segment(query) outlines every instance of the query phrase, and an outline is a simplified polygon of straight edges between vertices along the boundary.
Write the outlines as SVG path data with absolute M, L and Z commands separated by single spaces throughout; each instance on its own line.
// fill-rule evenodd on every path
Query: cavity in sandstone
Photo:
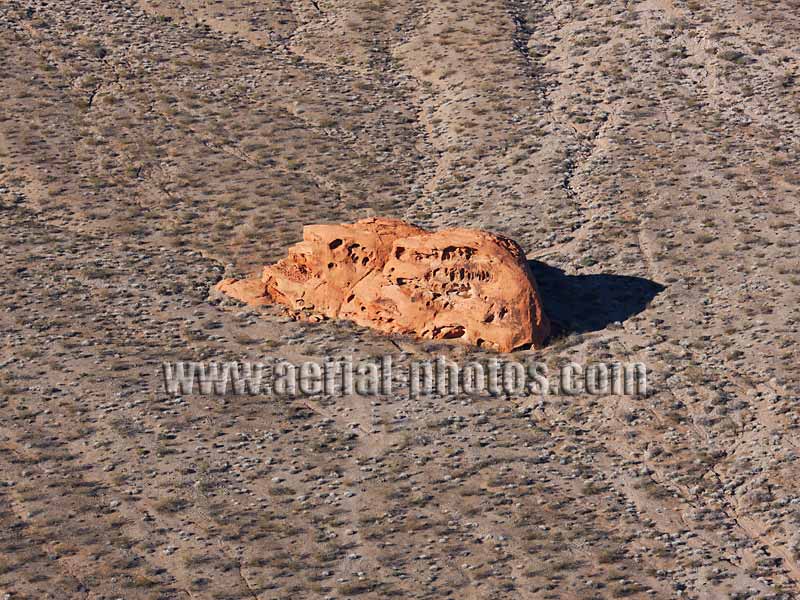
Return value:
M 304 228 L 303 241 L 290 248 L 287 257 L 273 265 L 266 266 L 260 278 L 221 281 L 217 289 L 251 305 L 275 302 L 288 307 L 296 317 L 344 318 L 387 333 L 411 334 L 424 339 L 448 339 L 505 352 L 527 345 L 541 347 L 550 331 L 549 321 L 543 311 L 539 294 L 522 249 L 510 239 L 484 231 L 460 228 L 430 232 L 398 220 L 370 218 L 352 224 L 330 225 L 311 225 Z

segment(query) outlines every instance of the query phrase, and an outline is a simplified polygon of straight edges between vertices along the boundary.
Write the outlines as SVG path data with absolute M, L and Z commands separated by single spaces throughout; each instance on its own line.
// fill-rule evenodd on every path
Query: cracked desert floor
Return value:
M 796 0 L 610 0 L 549 2 L 534 0 L 0 0 L 0 599 L 159 599 L 452 598 L 461 599 L 800 598 L 800 367 L 798 363 L 800 244 L 800 3 Z M 464 226 L 488 229 L 517 239 L 535 266 L 547 312 L 561 329 L 545 349 L 512 354 L 556 367 L 568 361 L 642 361 L 650 371 L 648 396 L 493 397 L 460 395 L 278 398 L 167 393 L 159 375 L 162 362 L 393 355 L 396 363 L 442 354 L 460 362 L 487 352 L 384 335 L 341 322 L 295 323 L 273 306 L 251 310 L 209 293 L 214 284 L 281 258 L 307 223 L 350 222 L 369 216 L 399 217 L 429 228 Z

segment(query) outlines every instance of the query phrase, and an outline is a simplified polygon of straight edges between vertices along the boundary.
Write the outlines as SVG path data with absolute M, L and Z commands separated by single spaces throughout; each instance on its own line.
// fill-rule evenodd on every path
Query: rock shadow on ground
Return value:
M 616 322 L 623 322 L 643 311 L 656 296 L 666 288 L 662 285 L 642 277 L 608 274 L 568 275 L 562 270 L 537 260 L 529 260 L 528 264 L 536 280 L 542 299 L 545 311 L 558 330 L 564 333 L 586 333 L 601 330 Z

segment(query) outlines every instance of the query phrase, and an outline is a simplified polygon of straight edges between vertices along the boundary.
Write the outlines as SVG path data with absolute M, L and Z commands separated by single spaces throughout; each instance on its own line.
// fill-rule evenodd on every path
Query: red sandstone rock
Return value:
M 272 298 L 266 295 L 266 286 L 259 278 L 251 278 L 242 280 L 232 279 L 224 279 L 215 286 L 217 290 L 226 294 L 251 306 L 259 306 L 273 303 Z
M 539 348 L 549 333 L 549 322 L 543 311 L 537 288 L 521 248 L 510 239 L 480 230 L 454 229 L 430 232 L 397 220 L 370 218 L 351 224 L 306 226 L 303 241 L 289 249 L 288 256 L 275 264 L 265 267 L 261 279 L 220 282 L 218 289 L 250 304 L 261 304 L 268 299 L 286 306 L 299 315 L 349 319 L 359 324 L 389 333 L 411 334 L 424 339 L 451 339 L 504 352 L 529 344 Z

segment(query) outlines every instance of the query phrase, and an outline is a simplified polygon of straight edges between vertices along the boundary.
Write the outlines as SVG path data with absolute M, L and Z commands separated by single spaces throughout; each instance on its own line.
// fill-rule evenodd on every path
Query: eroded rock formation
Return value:
M 410 334 L 425 339 L 451 339 L 504 352 L 530 344 L 540 348 L 551 329 L 522 249 L 510 239 L 481 230 L 455 229 L 430 232 L 398 220 L 370 218 L 352 224 L 308 226 L 304 228 L 303 241 L 290 248 L 287 257 L 273 265 L 266 266 L 260 278 L 221 281 L 216 289 L 252 305 L 276 302 L 288 307 L 296 317 L 321 317 L 346 319 L 384 332 Z

